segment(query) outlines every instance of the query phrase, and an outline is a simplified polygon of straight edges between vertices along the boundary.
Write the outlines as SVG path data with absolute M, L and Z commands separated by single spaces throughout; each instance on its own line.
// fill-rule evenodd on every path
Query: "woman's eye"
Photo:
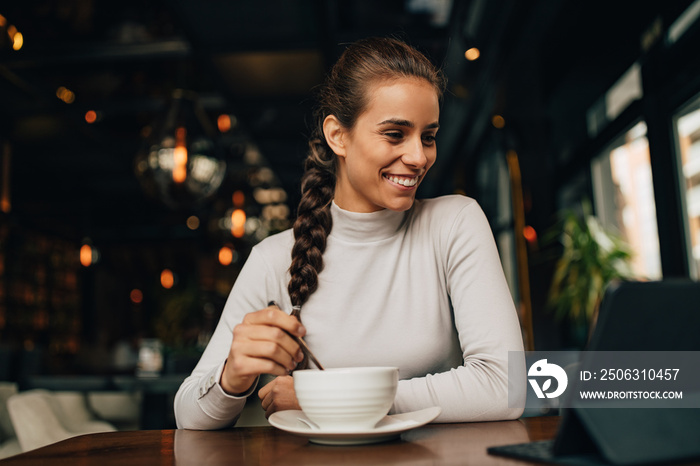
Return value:
M 424 135 L 423 137 L 423 141 L 427 144 L 431 144 L 435 142 L 435 135 L 430 134 L 428 135 Z
M 400 132 L 386 132 L 385 135 L 391 138 L 395 139 L 399 139 L 403 137 L 403 134 Z

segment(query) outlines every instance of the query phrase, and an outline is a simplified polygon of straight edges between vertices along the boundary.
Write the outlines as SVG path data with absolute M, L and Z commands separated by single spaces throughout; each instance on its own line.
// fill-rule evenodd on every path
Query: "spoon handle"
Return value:
M 293 338 L 299 345 L 305 355 L 316 365 L 319 370 L 325 370 L 321 364 L 309 348 L 303 339 L 290 333 L 285 330 L 285 332 Z M 270 306 L 275 306 L 282 310 L 281 306 L 275 301 L 271 301 L 267 304 Z

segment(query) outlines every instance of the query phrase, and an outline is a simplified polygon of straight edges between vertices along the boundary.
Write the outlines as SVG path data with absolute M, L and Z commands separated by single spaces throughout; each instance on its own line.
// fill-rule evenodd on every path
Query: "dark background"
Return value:
M 348 42 L 372 35 L 396 35 L 417 47 L 444 69 L 450 81 L 442 109 L 438 161 L 421 188 L 421 197 L 460 192 L 478 198 L 497 232 L 513 228 L 512 220 L 500 222 L 490 180 L 479 175 L 478 163 L 517 150 L 522 170 L 526 221 L 540 232 L 548 228 L 561 204 L 561 188 L 580 182 L 580 197 L 590 196 L 589 159 L 642 116 L 648 123 L 664 276 L 687 276 L 680 204 L 675 193 L 670 114 L 700 90 L 697 23 L 673 48 L 664 42 L 665 31 L 692 1 L 639 1 L 479 0 L 421 2 L 390 0 L 142 1 L 48 0 L 1 3 L 0 13 L 24 35 L 24 46 L 13 51 L 5 35 L 0 43 L 0 140 L 5 158 L 2 182 L 9 191 L 11 208 L 0 214 L 0 341 L 7 357 L 3 377 L 16 379 L 23 372 L 76 373 L 113 371 L 112 352 L 119 341 L 135 347 L 140 337 L 160 337 L 172 353 L 197 354 L 216 321 L 233 281 L 255 238 L 234 238 L 218 225 L 232 206 L 232 193 L 244 191 L 248 216 L 260 215 L 261 208 L 251 196 L 261 169 L 272 170 L 264 186 L 284 188 L 291 219 L 297 203 L 314 89 Z M 167 205 L 145 193 L 134 171 L 135 159 L 144 148 L 149 129 L 165 112 L 174 89 L 194 90 L 211 122 L 223 114 L 235 116 L 236 126 L 216 138 L 228 167 L 225 180 L 215 196 L 197 204 Z M 586 132 L 586 111 L 636 60 L 643 65 L 644 95 L 594 138 Z M 536 349 L 546 350 L 566 345 L 560 329 L 543 307 L 552 267 L 534 247 L 529 250 Z M 87 268 L 79 266 L 77 250 L 87 240 L 100 252 L 99 261 Z M 226 268 L 217 262 L 218 249 L 228 243 L 238 251 L 238 261 Z M 176 286 L 164 291 L 157 278 L 164 267 L 175 271 Z M 482 51 L 478 61 L 466 61 L 463 52 L 474 45 Z M 75 94 L 72 104 L 56 98 L 61 85 Z M 143 292 L 143 302 L 134 304 L 128 296 L 135 287 Z M 506 125 L 498 129 L 490 123 L 494 114 L 503 115 Z M 185 221 L 195 214 L 201 223 L 198 229 L 189 229 Z M 97 112 L 98 120 L 88 125 L 84 116 L 90 110 Z M 261 155 L 256 159 L 245 156 L 250 149 Z

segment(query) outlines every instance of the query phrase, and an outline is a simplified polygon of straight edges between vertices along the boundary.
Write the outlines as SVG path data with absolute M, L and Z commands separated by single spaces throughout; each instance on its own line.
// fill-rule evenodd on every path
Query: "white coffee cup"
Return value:
M 349 368 L 332 368 L 324 370 L 312 369 L 293 371 L 293 377 L 296 396 L 305 415 L 323 430 L 352 432 L 372 429 L 382 419 L 387 415 L 393 404 L 398 384 L 398 367 L 351 367 Z

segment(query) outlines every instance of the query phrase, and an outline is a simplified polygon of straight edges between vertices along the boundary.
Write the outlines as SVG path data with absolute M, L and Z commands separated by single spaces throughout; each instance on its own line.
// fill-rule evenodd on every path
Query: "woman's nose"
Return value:
M 407 144 L 406 149 L 404 153 L 401 158 L 404 163 L 409 166 L 418 168 L 422 168 L 426 165 L 427 161 L 427 157 L 425 153 L 425 148 L 422 139 L 419 137 L 416 142 L 414 139 L 410 144 Z

